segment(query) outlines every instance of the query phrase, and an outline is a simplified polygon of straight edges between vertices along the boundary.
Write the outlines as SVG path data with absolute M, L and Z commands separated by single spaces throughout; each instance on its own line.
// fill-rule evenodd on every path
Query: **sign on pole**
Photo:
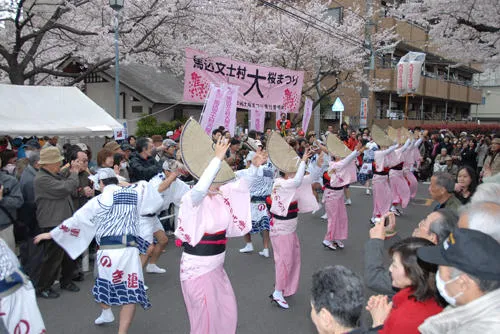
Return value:
M 340 112 L 339 126 L 339 130 L 341 128 L 343 111 L 344 111 L 344 106 L 340 98 L 338 96 L 332 106 L 332 111 L 335 112 Z
M 365 128 L 367 127 L 368 107 L 368 98 L 361 98 L 360 111 L 360 116 L 359 127 L 361 128 Z

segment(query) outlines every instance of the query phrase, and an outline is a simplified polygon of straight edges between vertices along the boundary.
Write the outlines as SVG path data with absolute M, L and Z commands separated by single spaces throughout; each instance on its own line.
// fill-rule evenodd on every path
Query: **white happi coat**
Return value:
M 4 241 L 0 238 L 0 280 L 10 284 L 14 277 L 20 278 L 20 282 L 7 291 L 0 292 L 0 319 L 9 333 L 29 333 L 38 334 L 45 333 L 45 326 L 36 301 L 35 290 L 29 278 L 24 275 L 20 269 L 20 264 L 17 258 Z

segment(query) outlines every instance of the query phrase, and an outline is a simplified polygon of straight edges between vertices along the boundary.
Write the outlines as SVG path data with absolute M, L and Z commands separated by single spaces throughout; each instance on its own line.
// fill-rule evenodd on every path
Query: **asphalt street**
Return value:
M 287 298 L 291 309 L 284 310 L 271 303 L 269 297 L 273 290 L 274 278 L 273 259 L 259 256 L 262 245 L 260 236 L 254 236 L 254 254 L 240 254 L 238 249 L 244 246 L 243 237 L 229 240 L 226 255 L 225 268 L 230 278 L 238 302 L 238 326 L 237 333 L 245 334 L 286 333 L 315 333 L 315 329 L 310 319 L 310 299 L 311 277 L 314 271 L 325 266 L 339 264 L 350 268 L 359 274 L 363 275 L 363 255 L 364 243 L 368 238 L 369 224 L 372 208 L 372 197 L 365 194 L 363 189 L 351 187 L 353 205 L 348 206 L 349 226 L 349 237 L 343 250 L 331 251 L 321 245 L 326 229 L 326 223 L 319 217 L 324 213 L 323 209 L 314 215 L 310 214 L 300 214 L 298 232 L 301 245 L 302 262 L 300 286 L 297 295 Z M 146 284 L 151 288 L 148 292 L 153 307 L 146 311 L 139 307 L 129 333 L 189 333 L 189 323 L 181 291 L 179 277 L 179 265 L 181 249 L 175 247 L 174 242 L 169 242 L 166 253 L 160 258 L 159 266 L 169 268 L 165 274 L 145 274 Z M 94 320 L 100 313 L 100 307 L 94 302 L 91 292 L 93 281 L 92 273 L 87 273 L 84 282 L 78 283 L 82 290 L 77 293 L 62 291 L 60 299 L 51 300 L 37 299 L 45 322 L 49 334 L 117 333 L 119 308 L 113 308 L 116 319 L 114 323 L 104 326 L 94 326 Z M 409 236 L 416 225 L 432 208 L 427 189 L 428 185 L 420 183 L 417 198 L 410 203 L 403 216 L 397 218 L 398 233 L 402 236 Z

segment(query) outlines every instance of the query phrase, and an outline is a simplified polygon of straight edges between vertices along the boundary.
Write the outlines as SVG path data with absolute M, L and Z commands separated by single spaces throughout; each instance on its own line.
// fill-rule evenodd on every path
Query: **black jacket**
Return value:
M 131 156 L 129 162 L 129 170 L 130 182 L 136 182 L 141 180 L 148 181 L 160 172 L 162 171 L 162 167 L 161 163 L 151 156 L 146 159 L 148 160 L 143 159 L 137 152 L 133 152 Z

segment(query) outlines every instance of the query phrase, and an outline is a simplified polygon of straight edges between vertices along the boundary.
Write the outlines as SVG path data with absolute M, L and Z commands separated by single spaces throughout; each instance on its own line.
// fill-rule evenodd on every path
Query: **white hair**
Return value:
M 468 228 L 470 229 L 479 231 L 489 235 L 500 243 L 500 203 L 496 202 L 481 202 L 479 203 L 473 203 L 468 206 L 463 213 L 467 215 L 468 224 Z
M 495 203 L 500 204 L 500 184 L 494 183 L 484 183 L 479 185 L 471 199 L 471 204 L 483 202 L 491 202 Z

